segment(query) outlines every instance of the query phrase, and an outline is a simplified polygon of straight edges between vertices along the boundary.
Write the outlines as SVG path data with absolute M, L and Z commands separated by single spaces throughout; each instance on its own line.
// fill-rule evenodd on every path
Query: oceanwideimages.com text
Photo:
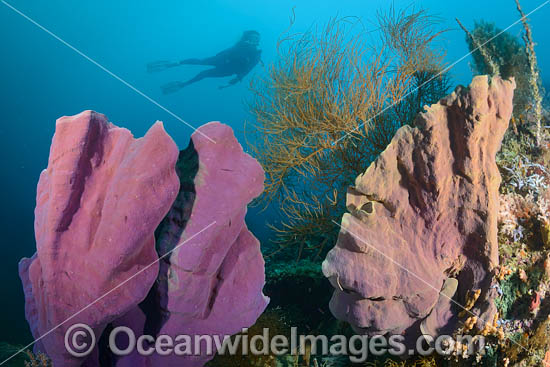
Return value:
M 467 335 L 454 337 L 443 335 L 436 338 L 424 335 L 418 338 L 415 346 L 407 348 L 404 343 L 405 337 L 401 335 L 381 336 L 354 335 L 349 337 L 342 335 L 299 335 L 296 327 L 290 328 L 290 335 L 271 335 L 269 328 L 264 328 L 262 334 L 248 335 L 248 329 L 243 329 L 241 333 L 234 336 L 224 335 L 179 335 L 175 337 L 167 335 L 142 335 L 136 336 L 133 330 L 124 326 L 119 326 L 110 331 L 108 338 L 109 348 L 116 356 L 125 356 L 135 352 L 143 356 L 158 355 L 198 356 L 211 355 L 269 355 L 280 356 L 290 354 L 304 354 L 308 345 L 308 353 L 315 356 L 348 356 L 351 362 L 358 363 L 365 362 L 371 356 L 381 356 L 387 354 L 394 356 L 417 355 L 430 355 L 434 353 L 441 355 L 451 355 L 456 352 L 463 356 L 470 356 L 477 353 L 483 354 L 485 343 L 483 338 Z M 65 345 L 68 352 L 75 357 L 83 357 L 92 352 L 97 338 L 90 327 L 84 324 L 75 324 L 66 331 L 65 338 Z

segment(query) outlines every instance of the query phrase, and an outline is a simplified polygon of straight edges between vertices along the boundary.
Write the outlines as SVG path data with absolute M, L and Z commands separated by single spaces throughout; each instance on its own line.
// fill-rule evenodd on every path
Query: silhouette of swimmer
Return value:
M 217 78 L 235 75 L 227 85 L 218 87 L 221 89 L 234 85 L 239 82 L 260 62 L 261 50 L 257 48 L 260 40 L 260 34 L 256 31 L 250 30 L 244 32 L 240 40 L 232 47 L 222 51 L 212 57 L 201 59 L 186 59 L 178 62 L 160 61 L 148 64 L 148 72 L 155 72 L 182 65 L 198 65 L 213 66 L 213 68 L 202 71 L 191 79 L 185 82 L 176 81 L 167 84 L 161 87 L 164 94 L 170 94 L 176 92 L 182 88 L 206 78 Z

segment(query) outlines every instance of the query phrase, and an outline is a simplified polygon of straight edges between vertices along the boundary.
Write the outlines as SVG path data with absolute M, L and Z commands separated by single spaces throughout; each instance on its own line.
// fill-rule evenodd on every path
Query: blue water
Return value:
M 163 96 L 158 86 L 174 80 L 186 80 L 203 68 L 199 67 L 183 67 L 157 74 L 146 74 L 144 65 L 155 60 L 210 56 L 234 44 L 245 29 L 257 29 L 262 35 L 263 62 L 267 65 L 274 61 L 276 40 L 286 27 L 294 5 L 296 16 L 295 31 L 304 31 L 315 22 L 323 23 L 335 15 L 360 17 L 368 28 L 375 29 L 371 22 L 377 10 L 387 9 L 390 2 L 386 0 L 296 0 L 260 1 L 256 0 L 150 1 L 64 0 L 33 1 L 11 0 L 10 4 L 26 15 L 170 110 L 195 127 L 216 119 L 232 126 L 243 144 L 243 121 L 249 119 L 244 102 L 251 96 L 247 88 L 251 75 L 234 88 L 218 90 L 221 80 L 204 80 L 173 95 Z M 24 316 L 24 300 L 17 270 L 18 259 L 34 254 L 33 214 L 36 185 L 40 171 L 46 167 L 55 118 L 91 109 L 104 113 L 115 124 L 128 128 L 137 136 L 142 136 L 155 120 L 163 120 L 167 130 L 181 148 L 186 147 L 192 130 L 188 127 L 5 5 L 0 3 L 0 101 L 2 120 L 0 127 L 2 166 L 1 213 L 2 255 L 0 259 L 0 277 L 2 284 L 0 322 L 0 341 L 23 344 L 31 339 Z M 497 23 L 498 27 L 505 28 L 518 19 L 513 0 L 457 1 L 396 1 L 397 8 L 413 5 L 422 6 L 443 19 L 441 27 L 449 29 L 440 45 L 447 51 L 446 60 L 451 64 L 468 52 L 463 33 L 453 20 L 456 16 L 470 29 L 477 18 Z M 550 69 L 550 42 L 544 41 L 549 32 L 550 4 L 530 17 L 535 39 L 539 43 L 537 51 L 543 75 Z M 469 58 L 465 58 L 452 69 L 454 84 L 467 84 L 471 78 Z M 250 227 L 260 239 L 265 240 L 264 222 L 266 214 L 250 216 Z M 542 0 L 522 0 L 523 8 L 527 13 L 541 4 Z M 520 34 L 521 24 L 509 30 L 514 35 Z M 259 66 L 251 74 L 263 73 L 265 69 Z

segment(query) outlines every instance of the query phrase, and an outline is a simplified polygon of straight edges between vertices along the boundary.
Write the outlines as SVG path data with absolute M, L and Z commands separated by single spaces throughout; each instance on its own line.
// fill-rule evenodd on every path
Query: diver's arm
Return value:
M 244 77 L 252 68 L 250 70 L 245 73 L 237 74 L 237 76 L 230 80 L 227 85 L 223 86 L 220 86 L 219 89 L 223 89 L 234 85 L 238 83 L 239 82 L 241 82 Z
M 234 85 L 242 80 L 242 77 L 240 80 L 238 76 L 229 81 L 227 85 L 219 86 L 218 89 L 224 89 L 228 87 L 230 87 Z
M 235 77 L 229 81 L 227 85 L 223 86 L 220 86 L 219 89 L 223 89 L 234 85 L 242 81 L 242 79 L 259 63 L 257 62 L 261 62 L 261 50 L 256 50 L 256 52 L 252 59 L 244 69 L 237 73 Z

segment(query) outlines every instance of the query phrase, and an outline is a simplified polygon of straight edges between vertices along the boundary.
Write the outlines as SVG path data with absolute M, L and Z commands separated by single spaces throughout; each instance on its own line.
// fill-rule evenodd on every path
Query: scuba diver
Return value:
M 155 72 L 182 65 L 195 65 L 214 66 L 212 68 L 202 71 L 188 81 L 183 82 L 177 81 L 169 83 L 161 87 L 164 94 L 170 94 L 176 92 L 182 88 L 206 78 L 217 78 L 235 75 L 227 85 L 218 87 L 221 89 L 234 85 L 242 80 L 259 62 L 263 64 L 260 58 L 261 54 L 261 50 L 257 48 L 260 40 L 260 34 L 256 31 L 250 30 L 244 32 L 240 40 L 232 47 L 222 51 L 212 57 L 201 59 L 186 59 L 178 62 L 162 61 L 154 62 L 147 65 L 148 72 Z

